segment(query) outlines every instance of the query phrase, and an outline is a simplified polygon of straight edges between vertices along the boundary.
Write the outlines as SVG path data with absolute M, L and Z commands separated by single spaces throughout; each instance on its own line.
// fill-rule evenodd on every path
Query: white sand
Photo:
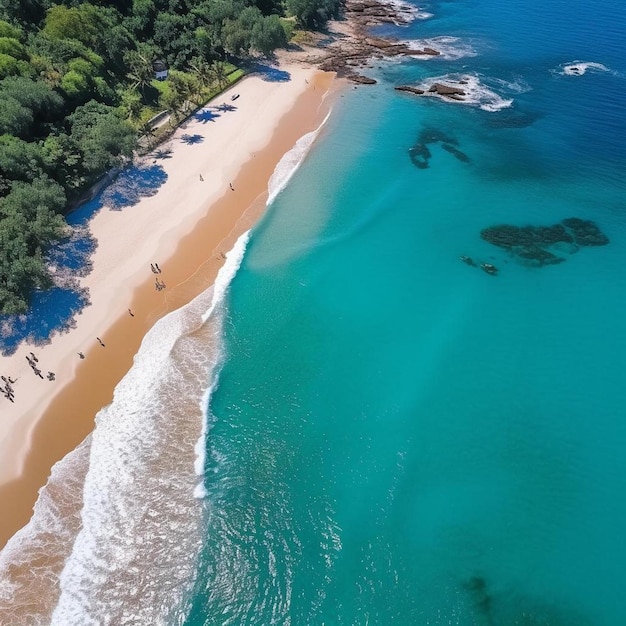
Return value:
M 98 241 L 98 247 L 92 258 L 93 270 L 81 283 L 90 290 L 91 303 L 77 318 L 77 326 L 68 333 L 54 336 L 50 343 L 42 347 L 24 344 L 11 357 L 0 357 L 0 374 L 18 379 L 14 386 L 15 405 L 0 396 L 0 485 L 21 475 L 25 454 L 29 449 L 33 430 L 49 403 L 72 378 L 80 360 L 77 353 L 99 348 L 96 336 L 103 337 L 108 327 L 127 312 L 133 290 L 151 276 L 150 262 L 155 261 L 164 268 L 182 236 L 191 231 L 216 199 L 223 195 L 241 167 L 268 143 L 276 126 L 307 87 L 306 79 L 310 79 L 317 71 L 297 66 L 282 67 L 292 75 L 289 82 L 270 82 L 256 76 L 248 77 L 215 99 L 208 108 L 227 102 L 237 108 L 233 111 L 214 111 L 219 117 L 204 123 L 193 118 L 166 143 L 172 148 L 171 158 L 157 161 L 167 173 L 167 180 L 156 194 L 120 211 L 101 210 L 90 223 L 91 232 Z M 43 376 L 50 370 L 56 374 L 56 381 L 42 380 L 34 375 L 24 357 L 32 350 L 37 356 Z M 189 145 L 180 139 L 184 134 L 201 136 L 203 141 Z M 240 93 L 238 100 L 230 101 L 233 93 Z

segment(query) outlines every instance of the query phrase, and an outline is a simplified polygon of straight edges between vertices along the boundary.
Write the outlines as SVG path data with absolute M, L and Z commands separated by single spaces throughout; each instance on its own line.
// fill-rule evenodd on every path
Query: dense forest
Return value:
M 137 148 L 137 137 L 150 132 L 148 120 L 161 110 L 169 110 L 175 123 L 191 104 L 198 106 L 243 73 L 236 68 L 252 55 L 267 55 L 286 45 L 295 28 L 319 28 L 338 13 L 340 0 L 94 0 L 90 2 L 41 0 L 0 0 L 0 314 L 25 312 L 33 289 L 45 289 L 53 284 L 46 262 L 46 250 L 67 233 L 63 214 L 104 172 L 129 160 Z M 155 80 L 153 61 L 164 60 L 170 68 L 166 82 Z

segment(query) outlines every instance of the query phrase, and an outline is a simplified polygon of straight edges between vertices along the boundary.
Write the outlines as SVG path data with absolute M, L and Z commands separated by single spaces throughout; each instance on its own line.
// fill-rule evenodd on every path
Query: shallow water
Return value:
M 625 24 L 622 6 L 579 6 L 464 2 L 427 5 L 434 17 L 405 29 L 383 28 L 407 40 L 454 35 L 476 55 L 388 64 L 377 69 L 378 86 L 349 91 L 336 108 L 324 138 L 255 231 L 241 269 L 232 284 L 225 340 L 227 358 L 210 405 L 214 423 L 207 439 L 207 519 L 200 571 L 188 624 L 294 623 L 537 624 L 621 624 L 626 618 L 620 596 L 626 510 L 620 497 L 626 482 L 623 369 L 626 338 L 621 312 L 626 286 L 620 267 L 624 252 L 624 63 L 618 46 Z M 536 268 L 479 238 L 482 229 L 499 224 L 549 226 L 570 216 L 593 220 L 610 239 L 608 246 L 554 249 L 564 262 Z M 395 93 L 391 87 L 451 76 L 467 77 L 476 103 L 452 103 Z M 575 76 L 562 73 L 565 66 L 579 60 L 600 63 L 608 68 Z M 415 167 L 407 151 L 418 142 L 429 141 L 427 168 Z M 459 261 L 459 254 L 499 267 L 495 277 Z

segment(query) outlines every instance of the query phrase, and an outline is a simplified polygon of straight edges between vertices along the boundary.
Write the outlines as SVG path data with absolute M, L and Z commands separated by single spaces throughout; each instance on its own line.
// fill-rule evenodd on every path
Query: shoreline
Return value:
M 218 96 L 217 101 L 227 99 L 236 90 L 242 95 L 236 102 L 241 111 L 228 112 L 209 125 L 191 118 L 168 141 L 173 143 L 193 130 L 208 138 L 206 144 L 194 147 L 178 140 L 171 160 L 162 162 L 169 178 L 156 194 L 116 213 L 103 208 L 90 222 L 90 229 L 100 244 L 93 257 L 93 269 L 82 283 L 90 288 L 91 303 L 77 318 L 77 326 L 66 333 L 56 335 L 43 347 L 22 346 L 12 357 L 0 357 L 0 369 L 17 380 L 15 405 L 3 404 L 3 422 L 0 426 L 0 499 L 6 512 L 0 524 L 0 548 L 30 519 L 39 488 L 45 485 L 52 466 L 78 445 L 93 428 L 96 412 L 111 402 L 115 386 L 127 372 L 147 330 L 160 318 L 190 301 L 213 283 L 224 256 L 240 234 L 251 227 L 263 214 L 268 193 L 267 184 L 280 158 L 306 133 L 318 127 L 330 107 L 326 97 L 338 88 L 333 74 L 289 64 L 290 82 L 272 84 L 253 74 Z M 57 379 L 53 384 L 31 376 L 24 356 L 32 348 L 41 360 L 40 368 L 55 371 Z M 154 276 L 146 269 L 154 259 L 160 264 L 167 288 L 159 293 L 154 287 Z M 161 224 L 156 216 L 138 215 L 141 204 L 151 211 L 160 210 Z M 185 203 L 192 205 L 179 221 L 173 209 Z M 230 166 L 222 167 L 225 153 L 232 157 Z M 131 249 L 131 260 L 118 255 Z M 103 339 L 104 349 L 95 342 L 96 335 Z M 75 352 L 83 351 L 86 358 L 81 361 Z M 195 151 L 204 157 L 190 161 Z M 124 226 L 120 226 L 120 216 L 128 216 Z M 215 140 L 221 124 L 222 139 Z

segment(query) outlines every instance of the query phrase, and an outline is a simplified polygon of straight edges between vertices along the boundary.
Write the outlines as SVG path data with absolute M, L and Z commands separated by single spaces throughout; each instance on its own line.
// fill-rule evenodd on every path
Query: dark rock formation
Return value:
M 330 36 L 317 42 L 319 55 L 317 59 L 309 57 L 308 61 L 318 63 L 320 69 L 336 72 L 340 77 L 353 74 L 352 67 L 364 67 L 373 59 L 378 59 L 397 56 L 435 56 L 440 53 L 434 48 L 426 47 L 421 50 L 414 50 L 407 45 L 395 39 L 373 36 L 370 31 L 372 26 L 389 23 L 401 25 L 410 23 L 414 18 L 412 11 L 404 9 L 401 5 L 388 4 L 377 0 L 346 0 L 344 8 L 344 16 L 351 27 L 348 33 L 343 32 L 336 34 L 331 31 Z
M 458 87 L 447 85 L 440 83 L 434 83 L 428 90 L 428 92 L 437 94 L 443 96 L 447 97 L 460 96 L 465 96 L 466 92 L 462 89 Z
M 486 228 L 481 231 L 481 238 L 490 243 L 508 251 L 526 265 L 537 267 L 562 263 L 566 260 L 553 252 L 573 254 L 582 246 L 599 246 L 609 244 L 609 239 L 601 231 L 594 222 L 577 218 L 569 218 L 554 226 L 530 226 L 520 227 L 509 225 L 502 225 Z
M 463 152 L 454 146 L 446 143 L 443 143 L 441 147 L 448 152 L 454 156 L 460 161 L 466 163 L 470 163 L 470 158 Z
M 567 242 L 573 242 L 573 239 L 561 224 L 549 227 L 534 227 L 532 226 L 520 227 L 508 225 L 501 225 L 484 229 L 481 233 L 481 238 L 497 246 L 505 248 L 511 248 L 521 246 L 531 247 L 534 246 L 546 246 L 551 245 L 560 241 Z
M 427 146 L 431 144 L 441 144 L 442 148 L 459 160 L 466 163 L 470 162 L 469 157 L 455 146 L 459 145 L 456 139 L 447 135 L 438 129 L 432 128 L 424 128 L 420 133 L 417 141 L 414 146 L 409 149 L 409 155 L 414 165 L 422 170 L 428 168 L 428 162 L 432 155 L 430 150 Z
M 358 74 L 352 74 L 346 77 L 346 78 L 351 81 L 358 84 L 364 84 L 369 85 L 378 83 L 375 79 Z
M 409 149 L 409 153 L 411 160 L 415 166 L 421 169 L 425 169 L 428 168 L 429 163 L 428 163 L 432 155 L 428 147 L 423 143 L 417 143 Z
M 414 87 L 405 85 L 401 85 L 394 88 L 395 90 L 407 92 L 412 93 L 417 95 L 421 95 L 424 94 L 424 90 Z
M 600 246 L 609 244 L 609 238 L 603 233 L 600 230 L 595 223 L 589 220 L 583 220 L 579 218 L 569 218 L 562 221 L 562 223 L 572 234 L 575 242 L 580 246 Z

